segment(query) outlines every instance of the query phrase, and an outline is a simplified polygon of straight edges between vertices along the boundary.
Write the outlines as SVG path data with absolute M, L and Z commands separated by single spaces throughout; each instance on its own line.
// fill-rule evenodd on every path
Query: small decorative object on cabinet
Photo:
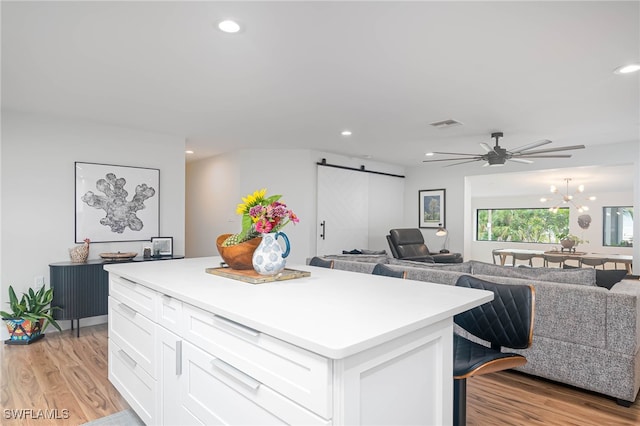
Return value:
M 31 288 L 18 299 L 12 286 L 9 286 L 9 304 L 12 312 L 0 311 L 0 314 L 5 322 L 10 335 L 9 339 L 5 341 L 5 344 L 29 344 L 38 340 L 44 337 L 43 331 L 51 324 L 61 332 L 61 328 L 51 314 L 53 310 L 59 308 L 50 306 L 53 299 L 53 288 L 46 290 L 44 284 L 37 292 Z
M 171 257 L 173 254 L 173 237 L 151 237 L 152 253 L 152 257 Z
M 282 232 L 271 233 L 263 234 L 262 242 L 255 250 L 252 259 L 253 267 L 258 274 L 270 276 L 278 274 L 286 267 L 286 258 L 290 252 L 290 245 L 288 237 Z M 277 239 L 281 236 L 285 243 L 285 249 L 283 250 Z
M 276 233 L 290 222 L 296 223 L 300 221 L 293 211 L 287 208 L 286 204 L 280 202 L 281 195 L 266 197 L 266 189 L 261 189 L 242 198 L 242 203 L 238 204 L 236 212 L 242 216 L 242 231 L 236 234 L 223 234 L 217 238 L 216 243 L 220 257 L 233 269 L 254 269 L 253 258 L 253 253 L 261 242 L 260 236 L 269 233 Z M 244 243 L 251 243 L 243 247 Z
M 77 263 L 84 263 L 87 261 L 89 250 L 90 239 L 86 238 L 85 237 L 83 245 L 74 247 L 69 249 L 70 258 L 72 262 Z

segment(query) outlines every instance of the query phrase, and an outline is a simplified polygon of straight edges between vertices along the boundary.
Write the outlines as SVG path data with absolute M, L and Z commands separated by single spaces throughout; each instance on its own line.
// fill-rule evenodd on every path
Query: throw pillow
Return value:
M 610 290 L 615 284 L 619 282 L 627 276 L 627 270 L 602 270 L 594 268 L 596 273 L 596 285 L 600 287 L 606 288 Z M 564 265 L 564 269 L 581 269 L 578 267 L 568 265 Z

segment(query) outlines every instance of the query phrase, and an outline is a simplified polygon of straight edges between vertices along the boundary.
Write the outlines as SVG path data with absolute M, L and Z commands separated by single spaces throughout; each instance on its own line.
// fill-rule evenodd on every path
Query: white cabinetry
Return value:
M 181 261 L 110 265 L 105 266 L 110 275 L 109 320 L 109 379 L 147 425 L 282 424 L 304 425 L 385 424 L 402 425 L 431 424 L 446 425 L 452 422 L 452 316 L 492 299 L 489 292 L 313 267 L 310 278 L 253 286 L 204 273 L 205 268 L 219 263 L 219 258 L 200 258 Z

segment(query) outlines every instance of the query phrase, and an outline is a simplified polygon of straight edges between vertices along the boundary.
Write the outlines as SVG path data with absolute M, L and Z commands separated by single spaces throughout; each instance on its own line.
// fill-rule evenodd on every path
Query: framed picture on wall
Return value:
M 159 191 L 160 173 L 159 169 L 145 168 L 93 163 L 75 162 L 75 243 L 82 243 L 86 237 L 94 242 L 147 241 L 159 234 Z
M 152 251 L 152 257 L 164 257 L 173 255 L 173 247 L 172 249 L 173 241 L 173 237 L 151 237 Z
M 436 189 L 432 190 L 419 190 L 419 228 L 437 228 L 441 227 L 446 228 L 445 219 L 445 189 Z

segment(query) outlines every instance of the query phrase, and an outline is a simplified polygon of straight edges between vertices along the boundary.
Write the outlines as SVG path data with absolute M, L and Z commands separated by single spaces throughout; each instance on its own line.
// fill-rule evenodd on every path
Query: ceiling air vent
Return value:
M 462 125 L 462 123 L 452 119 L 448 119 L 448 120 L 441 121 L 432 123 L 430 123 L 431 126 L 442 129 L 443 128 L 447 128 L 459 125 Z

